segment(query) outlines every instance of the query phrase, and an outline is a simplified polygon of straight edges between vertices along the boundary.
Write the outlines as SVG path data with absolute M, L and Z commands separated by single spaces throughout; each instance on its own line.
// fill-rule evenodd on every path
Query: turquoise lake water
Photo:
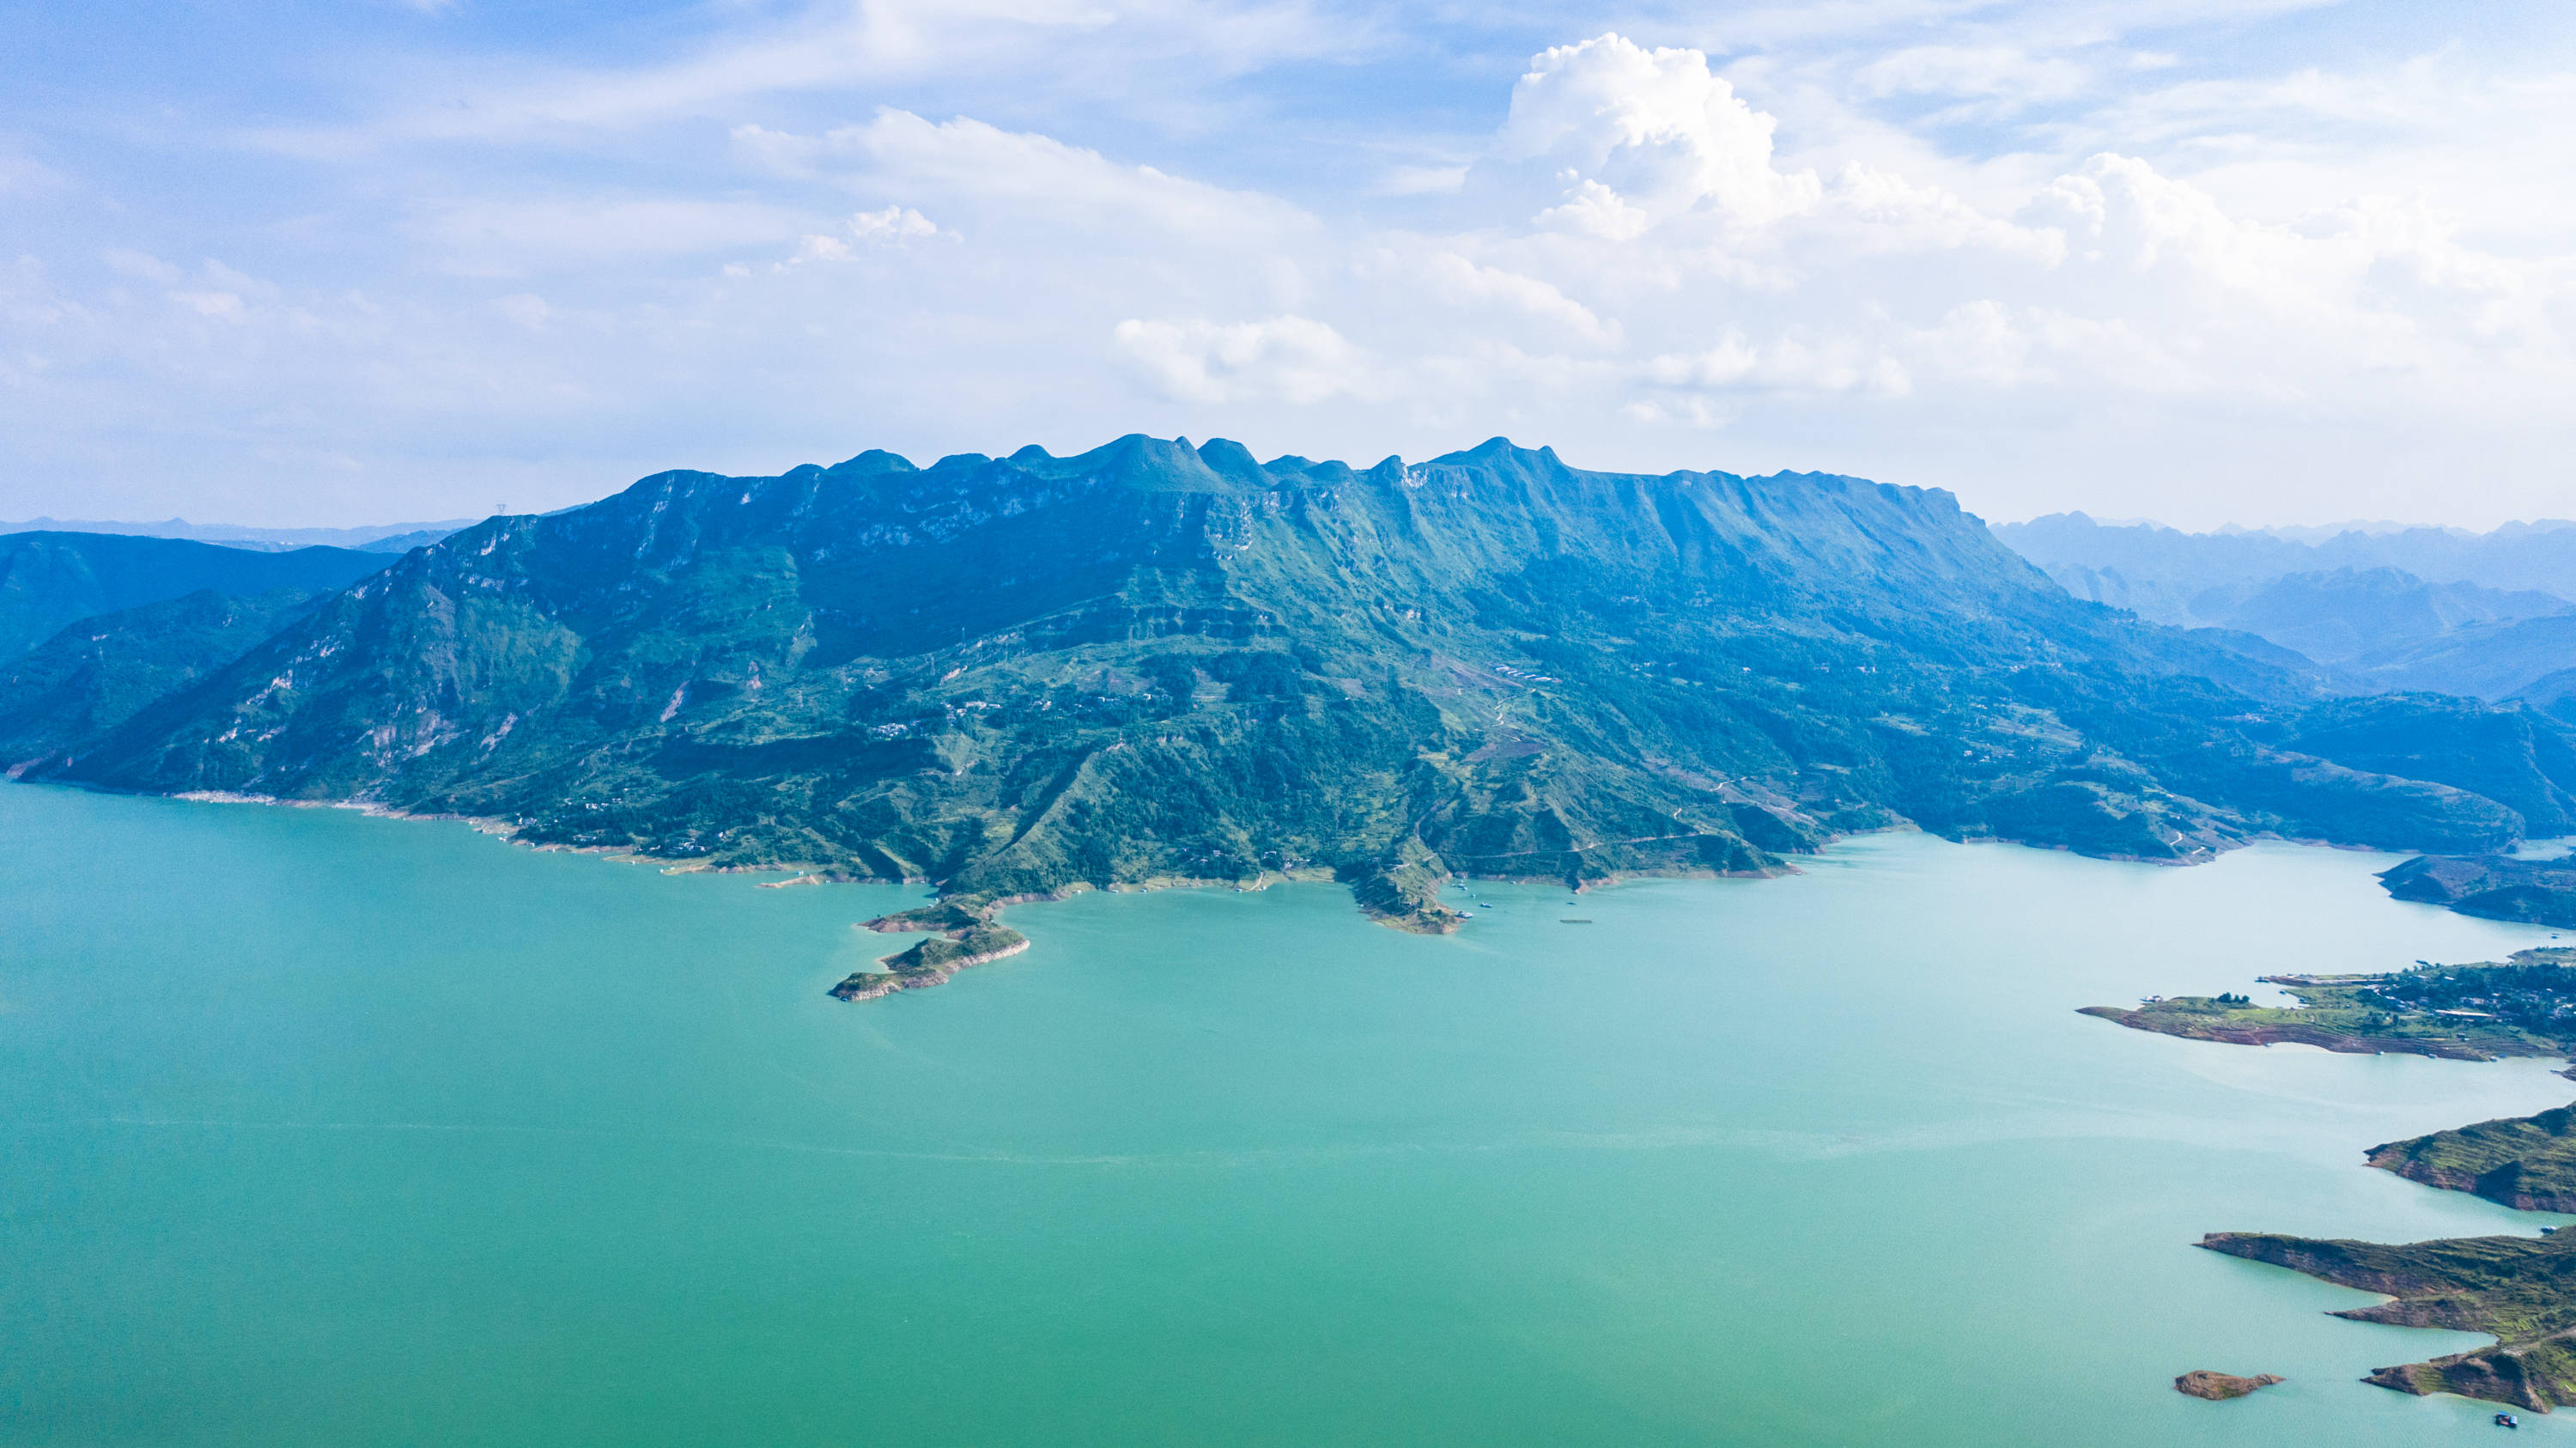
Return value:
M 515 848 L 457 825 L 11 787 L 0 805 L 0 1443 L 31 1444 L 1455 1445 L 2400 1445 L 2492 1434 L 2486 1405 L 2372 1389 L 2360 1373 L 2481 1341 L 2326 1317 L 2370 1298 L 2190 1246 L 2218 1228 L 2398 1239 L 2522 1230 L 2552 1222 L 2363 1168 L 2370 1144 L 2576 1097 L 2548 1062 L 2473 1064 L 2182 1043 L 2074 1015 L 2075 1006 L 2253 986 L 2259 973 L 2490 958 L 2548 935 L 2388 901 L 2370 878 L 2390 857 L 2273 845 L 2174 870 L 1893 834 L 1844 842 L 1788 880 L 1642 882 L 1584 896 L 1498 885 L 1460 936 L 1422 939 L 1367 925 L 1335 886 L 1084 896 L 1011 914 L 1036 948 L 938 989 L 846 1006 L 824 990 L 896 941 L 850 928 L 918 890 L 793 888 Z M 2198 1367 L 2287 1375 L 2284 1386 L 2225 1405 L 2179 1397 L 2169 1379 Z M 2525 1417 L 2525 1437 L 2576 1436 L 2566 1413 Z

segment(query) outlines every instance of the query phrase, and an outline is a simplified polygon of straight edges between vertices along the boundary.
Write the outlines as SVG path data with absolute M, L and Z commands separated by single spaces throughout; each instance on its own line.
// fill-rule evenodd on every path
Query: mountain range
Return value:
M 258 552 L 177 539 L 56 532 L 0 534 L 0 662 L 19 656 L 79 619 L 178 597 L 202 589 L 238 596 L 287 589 L 308 593 L 333 591 L 384 568 L 393 560 L 387 554 L 318 546 L 283 552 Z
M 286 551 L 311 547 L 334 547 L 382 553 L 398 553 L 433 542 L 472 523 L 473 519 L 400 523 L 338 528 L 275 528 L 233 524 L 197 524 L 178 517 L 156 522 L 39 519 L 13 523 L 0 522 L 0 534 L 45 532 L 183 539 L 258 551 Z
M 2167 628 L 2067 594 L 1942 493 L 1825 474 L 1595 473 L 1501 440 L 1418 464 L 1348 465 L 1131 436 L 1077 457 L 956 455 L 923 469 L 883 451 L 758 479 L 670 471 L 582 509 L 485 520 L 318 601 L 273 603 L 273 630 L 236 657 L 219 657 L 264 620 L 192 604 L 112 620 L 171 684 L 155 697 L 72 716 L 78 651 L 53 644 L 41 729 L 0 730 L 15 776 L 151 792 L 219 791 L 494 818 L 528 842 L 629 850 L 715 866 L 801 866 L 835 877 L 934 881 L 953 896 L 1333 871 L 1382 919 L 1441 929 L 1436 885 L 1451 872 L 1583 882 L 1643 871 L 1769 872 L 1834 832 L 1902 825 L 2136 858 L 2191 860 L 2255 833 L 2465 852 L 2576 827 L 2576 745 L 2547 711 L 2415 695 L 2342 700 L 2316 665 L 2212 631 Z
M 1998 526 L 1993 531 L 2071 592 L 2163 623 L 2249 633 L 2322 665 L 2333 687 L 2349 693 L 2418 690 L 2552 702 L 2576 687 L 2576 523 L 2510 524 L 2483 535 L 2436 528 L 2349 530 L 2318 538 L 2237 530 L 2193 535 L 2147 523 L 2102 524 L 2076 512 Z

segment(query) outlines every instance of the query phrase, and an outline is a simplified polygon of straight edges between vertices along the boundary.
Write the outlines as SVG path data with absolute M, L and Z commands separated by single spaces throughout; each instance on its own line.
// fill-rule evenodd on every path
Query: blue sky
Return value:
M 2117 5 L 1858 0 L 1806 5 L 1350 5 L 1292 0 L 987 0 L 609 5 L 289 3 L 15 7 L 0 14 L 0 514 L 337 524 L 563 506 L 669 465 L 764 473 L 882 445 L 913 455 L 1089 446 L 1126 431 L 1237 437 L 1262 454 L 1423 457 L 1500 432 L 1598 467 L 1820 468 L 1948 488 L 1996 519 L 2070 508 L 2201 526 L 2378 516 L 2469 524 L 2575 512 L 2576 26 L 2569 7 L 2164 1 Z

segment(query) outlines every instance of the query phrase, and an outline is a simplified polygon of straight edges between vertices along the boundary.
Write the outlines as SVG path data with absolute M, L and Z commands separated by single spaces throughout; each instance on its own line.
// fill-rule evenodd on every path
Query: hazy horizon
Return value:
M 144 536 L 186 536 L 230 532 L 249 538 L 294 534 L 394 535 L 411 529 L 461 529 L 505 512 L 520 516 L 530 510 L 497 509 L 473 516 L 430 519 L 327 521 L 287 518 L 252 522 L 226 518 L 75 518 L 42 514 L 14 520 L 0 519 L 0 532 L 41 530 L 124 532 Z M 1967 509 L 1990 527 L 2012 526 L 2059 516 L 2079 516 L 2105 528 L 2142 527 L 2173 530 L 2193 535 L 2272 534 L 2310 543 L 2346 532 L 2384 534 L 2425 528 L 2481 536 L 2510 527 L 2576 526 L 2576 520 L 2540 516 L 2504 519 L 2487 527 L 2471 529 L 2437 521 L 2351 518 L 2324 521 L 2251 524 L 2226 521 L 2203 527 L 2184 527 L 2151 517 L 2099 517 L 2079 508 L 2054 509 L 2017 517 L 1996 517 Z M 567 511 L 603 501 L 628 487 L 668 471 L 707 471 L 682 468 L 657 470 L 618 487 L 544 511 Z M 777 476 L 810 460 L 768 472 L 740 476 Z M 151 529 L 186 528 L 190 533 L 153 534 Z M 1828 469 L 1785 468 L 1783 472 L 1832 472 Z M 904 459 L 924 468 L 939 460 Z M 1005 459 L 1009 452 L 971 454 Z M 1569 467 L 1586 468 L 1580 460 L 1567 459 Z M 1402 459 L 1416 464 L 1430 459 L 1419 457 Z M 1352 463 L 1363 469 L 1377 460 Z M 1210 437 L 1201 442 L 1232 441 Z

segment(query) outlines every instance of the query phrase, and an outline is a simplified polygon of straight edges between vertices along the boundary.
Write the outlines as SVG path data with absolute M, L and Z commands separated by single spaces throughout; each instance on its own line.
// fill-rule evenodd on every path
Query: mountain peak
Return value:
M 920 471 L 915 465 L 902 456 L 880 449 L 869 449 L 827 470 L 831 473 L 846 476 L 868 476 L 889 473 L 908 473 Z
M 1211 471 L 1228 478 L 1265 486 L 1269 480 L 1265 471 L 1247 448 L 1232 440 L 1213 438 L 1197 449 L 1198 457 Z

